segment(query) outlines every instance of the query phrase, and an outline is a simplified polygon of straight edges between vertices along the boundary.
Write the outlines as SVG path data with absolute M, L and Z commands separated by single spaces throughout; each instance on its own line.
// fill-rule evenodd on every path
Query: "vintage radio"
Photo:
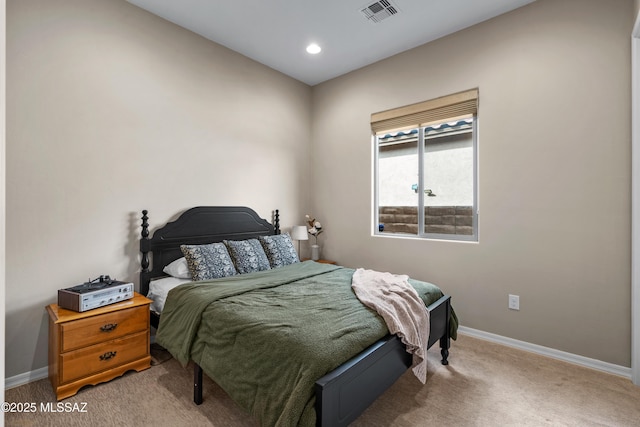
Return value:
M 58 305 L 62 308 L 79 312 L 82 312 L 130 299 L 134 297 L 134 285 L 130 282 L 124 282 L 113 280 L 108 276 L 100 276 L 99 278 L 70 288 L 62 289 L 58 290 Z

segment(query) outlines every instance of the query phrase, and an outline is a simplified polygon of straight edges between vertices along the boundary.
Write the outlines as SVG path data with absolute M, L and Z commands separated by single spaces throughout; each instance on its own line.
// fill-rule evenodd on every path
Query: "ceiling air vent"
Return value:
M 399 13 L 399 9 L 388 0 L 380 0 L 370 4 L 361 10 L 361 11 L 366 17 L 369 20 L 376 23 L 380 22 L 385 19 Z

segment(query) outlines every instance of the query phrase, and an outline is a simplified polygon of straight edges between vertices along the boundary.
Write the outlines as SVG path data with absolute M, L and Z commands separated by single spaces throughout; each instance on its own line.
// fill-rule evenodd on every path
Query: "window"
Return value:
M 372 129 L 375 135 L 375 210 L 374 233 L 381 235 L 399 235 L 438 239 L 478 241 L 477 200 L 477 118 L 478 90 L 471 90 L 456 94 L 372 115 Z

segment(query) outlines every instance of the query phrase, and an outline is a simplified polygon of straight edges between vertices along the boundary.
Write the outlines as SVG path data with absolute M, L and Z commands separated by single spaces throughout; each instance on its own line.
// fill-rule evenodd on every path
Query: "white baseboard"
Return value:
M 631 379 L 632 370 L 630 368 L 582 356 L 514 339 L 470 328 L 459 325 L 458 332 L 476 338 L 481 339 L 503 345 L 556 359 L 578 365 Z
M 597 360 L 526 342 L 466 327 L 459 325 L 458 332 L 462 334 L 518 349 L 549 357 L 582 366 L 631 379 L 632 375 L 631 368 L 621 366 Z M 13 388 L 48 377 L 48 367 L 45 367 L 11 377 L 5 379 L 5 390 Z
M 43 379 L 48 377 L 48 368 L 48 366 L 24 373 L 11 377 L 5 379 L 5 390 L 17 387 L 25 384 Z

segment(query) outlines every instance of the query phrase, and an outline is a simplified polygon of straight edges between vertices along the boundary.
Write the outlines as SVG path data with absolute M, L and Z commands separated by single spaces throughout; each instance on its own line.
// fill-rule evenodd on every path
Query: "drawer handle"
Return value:
M 107 324 L 100 327 L 100 330 L 103 332 L 110 332 L 114 330 L 118 325 L 117 323 L 113 323 L 111 324 Z
M 110 359 L 116 356 L 116 351 L 110 351 L 105 353 L 99 357 L 101 361 L 109 360 Z

